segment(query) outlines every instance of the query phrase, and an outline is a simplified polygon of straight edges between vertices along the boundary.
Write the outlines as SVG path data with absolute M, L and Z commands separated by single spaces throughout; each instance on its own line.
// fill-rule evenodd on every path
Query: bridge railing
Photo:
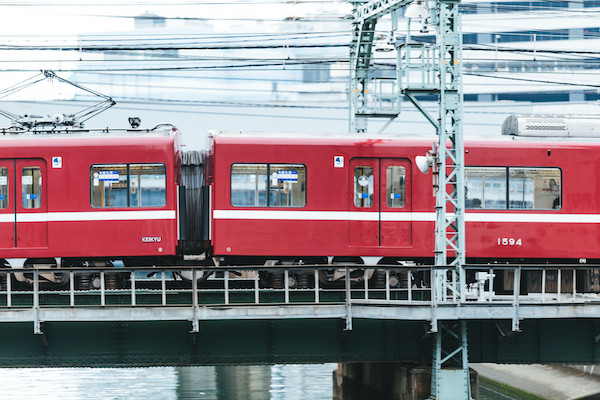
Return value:
M 218 319 L 301 318 L 344 318 L 350 330 L 352 318 L 407 319 L 428 321 L 447 319 L 512 319 L 514 329 L 518 329 L 518 320 L 525 318 L 557 318 L 592 317 L 598 315 L 598 309 L 584 306 L 600 305 L 600 266 L 578 265 L 469 265 L 465 267 L 466 285 L 461 289 L 462 297 L 458 299 L 451 290 L 443 300 L 431 300 L 434 268 L 447 269 L 450 285 L 455 284 L 455 275 L 450 268 L 416 265 L 316 265 L 304 266 L 184 267 L 20 269 L 0 269 L 0 312 L 3 321 L 32 321 L 38 326 L 41 321 L 150 320 L 190 320 L 196 331 L 199 320 Z M 559 307 L 567 303 L 572 307 Z
M 448 281 L 453 282 L 451 269 L 447 267 L 382 265 L 370 266 L 321 265 L 317 266 L 264 267 L 257 266 L 211 268 L 201 267 L 98 268 L 24 269 L 0 269 L 0 308 L 30 306 L 45 307 L 70 306 L 148 306 L 193 305 L 195 297 L 200 305 L 225 305 L 314 303 L 319 304 L 355 302 L 378 304 L 431 304 L 431 284 L 434 268 L 448 269 Z M 466 265 L 466 285 L 462 290 L 464 298 L 449 297 L 436 303 L 452 304 L 461 302 L 466 303 L 571 303 L 600 302 L 600 266 L 574 265 L 494 265 Z
M 310 303 L 319 304 L 344 303 L 355 300 L 411 303 L 429 301 L 431 289 L 426 286 L 430 267 L 408 268 L 393 266 L 385 268 L 337 266 L 284 267 L 258 267 L 206 268 L 198 267 L 122 268 L 0 269 L 0 309 L 24 307 L 131 306 L 212 305 L 245 305 Z M 417 275 L 426 279 L 415 284 Z

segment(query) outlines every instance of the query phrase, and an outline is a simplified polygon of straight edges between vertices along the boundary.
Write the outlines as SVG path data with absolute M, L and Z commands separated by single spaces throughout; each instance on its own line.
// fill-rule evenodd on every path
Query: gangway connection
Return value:
M 197 267 L 125 268 L 76 268 L 52 269 L 53 274 L 63 274 L 63 287 L 47 286 L 43 276 L 50 271 L 43 269 L 0 269 L 2 286 L 0 293 L 0 323 L 32 322 L 35 334 L 43 334 L 43 322 L 84 322 L 187 321 L 191 322 L 191 332 L 198 332 L 203 320 L 344 319 L 346 330 L 352 330 L 352 319 L 424 321 L 433 325 L 437 320 L 511 320 L 513 331 L 519 331 L 521 319 L 538 319 L 596 318 L 600 310 L 600 294 L 587 291 L 588 286 L 581 278 L 589 275 L 590 266 L 572 265 L 470 265 L 464 267 L 470 282 L 463 288 L 464 300 L 454 296 L 450 290 L 447 296 L 435 296 L 436 285 L 429 285 L 437 272 L 448 268 L 441 266 L 367 266 L 357 270 L 356 266 L 335 266 L 336 270 L 345 276 L 334 284 L 321 285 L 321 275 L 331 273 L 331 265 L 286 268 L 247 266 L 233 269 Z M 78 289 L 78 281 L 94 276 L 95 284 L 92 289 Z M 265 281 L 264 277 L 275 272 L 281 275 L 280 286 Z M 31 284 L 24 284 L 15 278 L 15 274 L 24 274 Z M 501 287 L 497 284 L 501 275 L 503 279 Z M 521 285 L 526 274 L 527 286 Z M 305 277 L 301 281 L 295 278 L 301 274 Z M 370 279 L 374 274 L 379 279 Z

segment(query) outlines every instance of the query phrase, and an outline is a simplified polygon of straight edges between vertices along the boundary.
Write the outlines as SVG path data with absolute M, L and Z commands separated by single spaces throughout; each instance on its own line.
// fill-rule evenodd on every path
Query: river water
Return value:
M 234 366 L 126 368 L 20 368 L 0 370 L 0 399 L 5 400 L 39 399 L 50 400 L 190 400 L 200 399 L 207 400 L 332 400 L 332 374 L 338 364 L 310 365 Z M 490 386 L 480 381 L 480 400 L 529 400 L 533 397 L 519 395 L 494 385 Z
M 315 365 L 232 366 L 197 367 L 111 368 L 61 368 L 1 369 L 0 374 L 0 398 L 4 400 L 40 399 L 49 400 L 79 400 L 83 399 L 124 400 L 177 400 L 181 399 L 226 400 L 292 400 L 297 399 L 332 400 L 332 373 L 338 364 L 321 364 Z

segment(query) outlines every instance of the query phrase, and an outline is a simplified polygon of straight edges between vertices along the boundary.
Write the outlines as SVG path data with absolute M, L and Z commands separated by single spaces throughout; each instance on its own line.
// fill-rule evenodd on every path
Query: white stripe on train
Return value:
M 176 210 L 135 210 L 133 211 L 105 211 L 83 212 L 45 212 L 23 213 L 16 213 L 16 222 L 65 222 L 88 221 L 123 221 L 146 220 L 176 220 Z M 6 214 L 0 214 L 0 223 L 15 222 L 15 213 L 8 213 Z
M 322 211 L 299 211 L 277 210 L 213 210 L 213 219 L 218 220 L 228 219 L 239 220 L 302 220 L 325 221 L 380 221 L 379 212 Z M 513 223 L 520 222 L 543 223 L 600 223 L 600 214 L 569 214 L 547 213 L 529 213 L 525 212 L 500 212 L 494 213 L 466 212 L 465 217 L 465 222 L 502 222 Z M 381 212 L 381 221 L 416 222 L 434 222 L 436 217 L 435 212 Z

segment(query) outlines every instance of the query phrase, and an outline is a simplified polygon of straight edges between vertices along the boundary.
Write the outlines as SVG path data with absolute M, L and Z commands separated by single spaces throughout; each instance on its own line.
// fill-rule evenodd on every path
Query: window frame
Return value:
M 168 180 L 167 165 L 163 162 L 120 162 L 116 163 L 99 163 L 91 164 L 89 171 L 89 196 L 90 194 L 89 202 L 90 206 L 95 209 L 110 209 L 129 208 L 133 209 L 156 208 L 164 208 L 168 202 Z M 131 179 L 130 166 L 138 166 L 151 165 L 164 167 L 165 181 L 165 192 L 164 203 L 161 205 L 143 206 L 131 205 Z M 94 205 L 93 200 L 93 193 L 94 183 L 93 168 L 96 167 L 110 167 L 113 166 L 125 166 L 127 179 L 126 189 L 127 193 L 126 200 L 127 204 L 123 206 L 117 206 L 111 207 Z M 140 190 L 139 184 L 136 190 Z
M 268 208 L 272 209 L 274 208 L 278 209 L 305 208 L 307 205 L 308 193 L 308 176 L 306 164 L 302 163 L 284 162 L 255 163 L 251 162 L 235 162 L 230 165 L 229 176 L 229 202 L 232 207 L 241 208 Z M 266 166 L 266 205 L 235 205 L 233 202 L 233 181 L 232 183 L 233 175 L 233 167 L 238 165 Z M 303 204 L 299 206 L 287 206 L 271 205 L 271 187 L 270 178 L 272 173 L 271 168 L 272 165 L 283 165 L 296 168 L 296 167 L 300 167 L 304 169 L 304 193 Z

